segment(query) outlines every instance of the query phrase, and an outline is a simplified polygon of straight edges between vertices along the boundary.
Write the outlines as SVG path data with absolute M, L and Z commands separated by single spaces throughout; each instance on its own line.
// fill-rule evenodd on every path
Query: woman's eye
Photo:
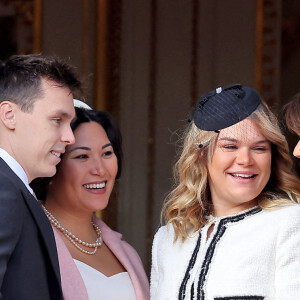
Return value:
M 267 150 L 267 148 L 265 147 L 255 147 L 254 150 L 258 152 L 263 152 Z
M 85 154 L 80 154 L 82 155 L 78 155 L 74 158 L 77 159 L 85 159 L 89 157 Z
M 235 145 L 230 144 L 228 145 L 222 145 L 221 148 L 223 148 L 225 150 L 236 150 L 237 148 L 237 146 Z
M 104 158 L 105 157 L 108 157 L 112 155 L 114 152 L 112 151 L 107 151 L 103 153 Z

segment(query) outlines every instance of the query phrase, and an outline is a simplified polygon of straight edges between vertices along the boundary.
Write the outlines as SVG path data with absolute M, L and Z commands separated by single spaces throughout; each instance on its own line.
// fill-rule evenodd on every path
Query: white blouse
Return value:
M 73 259 L 81 275 L 87 290 L 89 300 L 97 300 L 101 299 L 110 300 L 136 300 L 135 292 L 133 286 L 132 282 L 129 276 L 128 272 L 124 272 L 108 277 L 103 274 L 97 270 L 86 264 L 78 260 Z

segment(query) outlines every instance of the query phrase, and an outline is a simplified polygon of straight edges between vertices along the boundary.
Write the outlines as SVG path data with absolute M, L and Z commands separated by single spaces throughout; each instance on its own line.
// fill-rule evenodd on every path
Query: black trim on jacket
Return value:
M 217 228 L 216 233 L 212 239 L 208 248 L 203 262 L 201 266 L 201 270 L 197 286 L 197 293 L 198 294 L 194 295 L 194 291 L 191 291 L 191 300 L 193 300 L 196 295 L 196 300 L 205 300 L 205 293 L 204 288 L 211 262 L 216 249 L 217 245 L 228 228 L 225 226 L 229 223 L 235 223 L 244 219 L 249 216 L 256 214 L 262 210 L 259 206 L 242 213 L 234 216 L 226 217 L 220 220 Z M 201 230 L 198 239 L 187 269 L 179 290 L 179 295 L 178 300 L 184 300 L 186 293 L 186 288 L 188 281 L 190 278 L 190 273 L 193 268 L 195 264 L 198 253 L 200 248 L 201 236 Z M 253 296 L 244 296 L 248 298 L 242 298 L 238 296 L 237 297 L 233 296 L 228 298 L 217 298 L 215 299 L 237 300 L 241 299 L 246 300 L 252 300 L 256 299 L 260 300 L 264 298 L 249 298 Z M 192 290 L 194 290 L 194 281 L 192 285 Z M 255 296 L 253 297 L 261 297 L 259 296 Z

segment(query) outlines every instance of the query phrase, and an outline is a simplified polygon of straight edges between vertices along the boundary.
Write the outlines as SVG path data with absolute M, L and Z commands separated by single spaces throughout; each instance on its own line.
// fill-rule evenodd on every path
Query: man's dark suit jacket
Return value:
M 35 300 L 62 299 L 60 276 L 57 254 L 53 232 L 50 224 L 37 201 L 28 190 L 24 184 L 0 157 L 0 299 L 19 300 Z

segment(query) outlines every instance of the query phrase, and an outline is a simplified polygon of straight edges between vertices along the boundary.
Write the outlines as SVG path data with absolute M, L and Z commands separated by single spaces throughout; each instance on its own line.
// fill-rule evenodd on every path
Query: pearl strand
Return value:
M 92 255 L 96 253 L 99 246 L 101 246 L 103 242 L 102 238 L 102 234 L 101 230 L 95 223 L 91 222 L 97 234 L 97 238 L 95 243 L 88 243 L 83 241 L 77 237 L 70 231 L 64 228 L 54 216 L 46 209 L 44 205 L 41 205 L 46 215 L 51 223 L 66 236 L 71 243 L 78 249 L 82 252 L 86 254 Z M 88 251 L 82 248 L 79 244 L 80 244 L 87 247 L 94 248 L 96 248 L 92 251 Z

